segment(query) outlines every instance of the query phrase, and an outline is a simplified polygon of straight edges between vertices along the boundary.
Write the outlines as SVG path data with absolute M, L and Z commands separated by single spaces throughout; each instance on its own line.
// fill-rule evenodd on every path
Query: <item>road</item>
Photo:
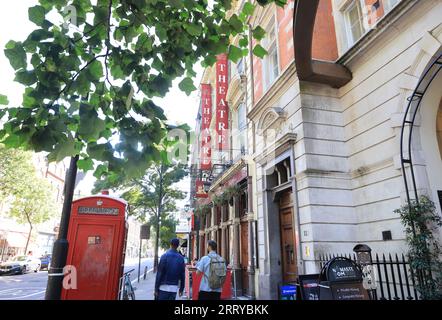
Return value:
M 48 276 L 46 271 L 41 271 L 37 273 L 31 272 L 22 275 L 4 276 L 0 276 L 0 300 L 42 300 L 44 299 Z M 126 260 L 124 270 L 125 272 L 135 268 L 135 271 L 130 275 L 133 283 L 137 282 L 138 270 L 138 259 L 129 259 L 131 260 Z M 141 276 L 142 278 L 145 267 L 149 270 L 153 267 L 153 258 L 147 258 L 141 260 Z

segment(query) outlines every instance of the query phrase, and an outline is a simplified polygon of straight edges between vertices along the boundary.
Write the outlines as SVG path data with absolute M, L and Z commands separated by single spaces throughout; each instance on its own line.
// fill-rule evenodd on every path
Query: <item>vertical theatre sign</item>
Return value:
M 228 62 L 226 54 L 222 54 L 217 56 L 216 70 L 216 126 L 217 140 L 216 142 L 218 151 L 224 151 L 228 149 L 228 105 L 226 99 L 227 92 L 228 86 Z
M 201 105 L 202 109 L 201 136 L 201 153 L 200 170 L 211 170 L 211 144 L 210 125 L 212 117 L 212 105 L 211 84 L 201 84 Z

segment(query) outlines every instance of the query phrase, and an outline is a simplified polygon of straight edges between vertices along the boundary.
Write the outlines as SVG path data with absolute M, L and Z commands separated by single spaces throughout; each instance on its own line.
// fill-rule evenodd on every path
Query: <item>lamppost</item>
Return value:
M 188 204 L 187 203 L 184 207 L 184 211 L 185 211 L 188 224 L 189 228 L 188 231 L 187 248 L 187 256 L 190 262 L 191 258 L 191 246 L 190 248 L 191 242 L 191 235 L 190 220 L 191 218 L 189 214 L 190 209 L 190 205 Z

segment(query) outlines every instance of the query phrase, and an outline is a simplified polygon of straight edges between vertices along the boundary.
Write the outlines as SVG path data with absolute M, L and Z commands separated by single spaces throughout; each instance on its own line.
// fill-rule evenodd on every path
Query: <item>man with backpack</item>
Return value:
M 202 277 L 199 290 L 198 300 L 220 300 L 222 288 L 225 281 L 227 272 L 226 265 L 224 260 L 221 256 L 216 253 L 217 245 L 215 241 L 211 240 L 208 243 L 208 255 L 202 257 L 200 261 L 196 265 L 197 270 L 197 274 L 202 274 Z

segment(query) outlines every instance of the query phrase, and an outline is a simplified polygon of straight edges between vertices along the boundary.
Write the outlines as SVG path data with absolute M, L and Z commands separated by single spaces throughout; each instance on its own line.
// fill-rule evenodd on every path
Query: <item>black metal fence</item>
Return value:
M 410 265 L 403 254 L 399 257 L 396 253 L 393 257 L 389 253 L 387 258 L 383 253 L 381 259 L 378 254 L 371 258 L 377 285 L 375 290 L 372 295 L 375 300 L 419 300 L 419 295 L 416 289 L 413 271 L 410 267 Z M 321 269 L 326 262 L 336 257 L 345 257 L 357 261 L 355 252 L 351 254 L 327 254 L 319 256 L 319 263 Z

